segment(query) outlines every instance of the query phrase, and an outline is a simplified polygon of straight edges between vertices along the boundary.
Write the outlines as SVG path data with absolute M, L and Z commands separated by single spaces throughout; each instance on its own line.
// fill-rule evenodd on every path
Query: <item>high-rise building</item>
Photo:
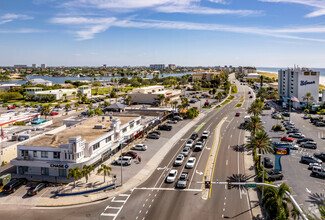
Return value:
M 37 64 L 32 64 L 32 68 L 37 68 Z
M 283 101 L 287 104 L 290 100 L 294 101 L 292 103 L 293 107 L 298 108 L 306 104 L 303 98 L 306 94 L 306 93 L 310 93 L 314 100 L 313 101 L 309 100 L 310 102 L 317 103 L 319 99 L 319 82 L 320 72 L 313 71 L 306 68 L 302 68 L 296 67 L 291 69 L 283 69 L 285 70 L 280 69 L 278 72 L 278 92 Z
M 160 70 L 165 69 L 165 64 L 151 64 L 150 67 L 150 69 Z
M 174 64 L 170 64 L 168 65 L 169 69 L 174 70 L 176 69 L 176 65 Z
M 41 64 L 41 68 L 46 68 L 47 67 L 46 64 Z

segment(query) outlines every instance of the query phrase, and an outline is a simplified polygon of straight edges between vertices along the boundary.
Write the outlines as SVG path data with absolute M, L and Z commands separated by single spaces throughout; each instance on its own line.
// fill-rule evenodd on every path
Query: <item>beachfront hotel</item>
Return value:
M 291 99 L 297 100 L 292 102 L 292 106 L 295 108 L 299 108 L 306 105 L 306 100 L 303 99 L 307 92 L 311 94 L 314 100 L 309 103 L 318 103 L 319 97 L 319 82 L 320 72 L 313 71 L 306 68 L 302 68 L 296 67 L 289 69 L 280 69 L 278 72 L 278 92 L 282 100 L 288 104 Z

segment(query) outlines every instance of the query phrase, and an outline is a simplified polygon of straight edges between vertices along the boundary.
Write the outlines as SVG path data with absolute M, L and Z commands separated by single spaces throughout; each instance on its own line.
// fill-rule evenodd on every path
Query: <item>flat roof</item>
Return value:
M 104 122 L 102 122 L 102 116 L 95 116 L 75 126 L 70 127 L 54 135 L 45 135 L 37 139 L 31 141 L 24 145 L 33 146 L 58 147 L 60 147 L 61 143 L 68 144 L 69 142 L 69 138 L 74 137 L 80 136 L 88 143 L 94 140 L 107 133 L 110 129 L 111 121 L 108 121 L 110 117 L 106 116 Z M 121 122 L 121 126 L 133 120 L 138 117 L 114 117 L 112 119 L 119 118 Z M 104 125 L 107 129 L 94 129 L 94 125 Z

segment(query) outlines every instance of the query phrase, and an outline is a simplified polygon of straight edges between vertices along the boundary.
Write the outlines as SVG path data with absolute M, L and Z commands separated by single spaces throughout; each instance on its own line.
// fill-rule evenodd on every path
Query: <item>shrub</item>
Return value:
M 24 122 L 16 122 L 12 124 L 14 125 L 21 126 L 25 126 L 27 124 Z
M 275 125 L 273 125 L 272 128 L 273 131 L 282 131 L 285 129 L 279 124 Z

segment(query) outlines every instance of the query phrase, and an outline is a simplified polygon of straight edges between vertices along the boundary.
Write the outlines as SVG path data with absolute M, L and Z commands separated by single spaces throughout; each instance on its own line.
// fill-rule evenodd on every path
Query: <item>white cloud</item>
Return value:
M 138 28 L 147 29 L 151 28 L 160 29 L 177 29 L 181 30 L 214 31 L 230 32 L 237 33 L 270 36 L 279 38 L 283 38 L 299 40 L 304 40 L 320 42 L 325 42 L 324 39 L 311 38 L 289 35 L 287 34 L 296 34 L 325 33 L 325 26 L 305 27 L 300 27 L 276 29 L 270 29 L 255 27 L 244 27 L 224 25 L 219 24 L 197 23 L 187 22 L 171 21 L 149 20 L 129 20 L 131 19 L 118 20 L 114 17 L 108 18 L 96 18 L 74 17 L 66 17 L 64 18 L 53 18 L 50 22 L 59 24 L 68 25 L 74 28 L 80 28 L 75 32 L 78 40 L 85 40 L 94 38 L 96 34 L 104 32 L 111 27 L 134 28 Z
M 15 20 L 28 20 L 33 19 L 33 17 L 26 15 L 20 14 L 8 13 L 6 14 L 5 14 L 1 16 L 0 17 L 0 24 L 3 24 L 11 22 Z
M 11 30 L 1 30 L 0 28 L 0 34 L 24 34 L 37 33 L 46 32 L 43 30 L 35 29 L 21 28 L 23 29 Z
M 281 3 L 291 3 L 304 5 L 309 6 L 314 8 L 316 9 L 312 12 L 306 15 L 305 17 L 316 17 L 325 15 L 325 1 L 323 0 L 258 0 L 264 2 Z

